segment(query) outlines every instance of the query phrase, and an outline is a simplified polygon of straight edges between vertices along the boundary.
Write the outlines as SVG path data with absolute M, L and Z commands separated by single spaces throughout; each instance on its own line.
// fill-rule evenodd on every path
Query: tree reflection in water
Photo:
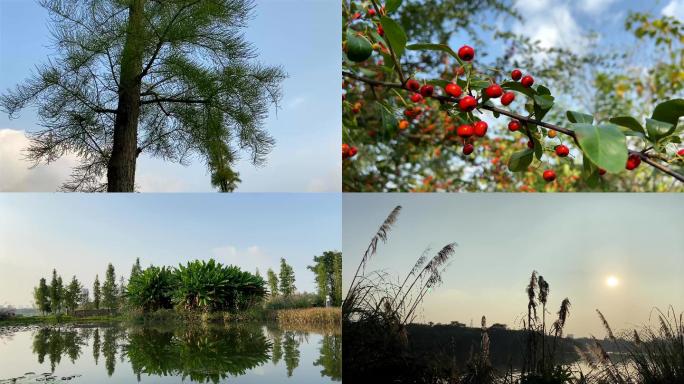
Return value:
M 80 358 L 84 347 L 91 344 L 93 357 L 96 365 L 102 355 L 107 375 L 112 376 L 115 371 L 118 357 L 122 363 L 127 359 L 139 381 L 142 376 L 175 376 L 201 383 L 217 383 L 230 377 L 244 375 L 249 370 L 271 361 L 275 365 L 284 362 L 287 375 L 291 377 L 300 363 L 300 344 L 308 342 L 309 332 L 285 330 L 274 327 L 263 328 L 256 325 L 234 326 L 202 326 L 175 328 L 127 328 L 115 327 L 91 328 L 40 328 L 33 336 L 33 351 L 41 365 L 47 357 L 53 373 L 63 357 L 75 362 Z M 321 367 L 321 375 L 337 381 L 341 381 L 341 335 L 325 334 L 320 343 L 320 357 L 312 364 Z
M 322 367 L 321 374 L 323 376 L 327 376 L 336 381 L 342 381 L 342 335 L 325 335 L 321 341 L 320 354 L 319 358 L 314 363 L 314 365 Z

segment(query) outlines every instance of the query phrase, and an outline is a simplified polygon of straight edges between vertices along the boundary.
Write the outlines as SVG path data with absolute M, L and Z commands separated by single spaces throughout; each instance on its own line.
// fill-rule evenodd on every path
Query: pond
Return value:
M 261 324 L 226 326 L 145 327 L 112 325 L 23 327 L 0 331 L 0 383 L 31 383 L 60 381 L 78 383 L 124 382 L 167 383 L 187 382 L 202 383 L 328 383 L 341 381 L 342 363 L 341 334 L 316 329 L 296 330 Z

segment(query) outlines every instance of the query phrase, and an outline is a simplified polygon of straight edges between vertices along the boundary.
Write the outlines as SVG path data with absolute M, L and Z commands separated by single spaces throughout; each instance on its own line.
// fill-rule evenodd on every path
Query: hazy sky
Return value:
M 436 251 L 450 242 L 459 243 L 451 266 L 444 275 L 444 284 L 427 295 L 419 321 L 478 323 L 483 314 L 490 324 L 497 322 L 519 327 L 519 319 L 526 310 L 527 298 L 524 290 L 532 271 L 537 270 L 550 284 L 549 311 L 555 315 L 563 298 L 568 297 L 572 305 L 566 331 L 577 336 L 592 334 L 603 337 L 603 331 L 594 309 L 600 309 L 616 330 L 647 322 L 652 307 L 664 308 L 671 304 L 679 311 L 684 311 L 684 200 L 683 194 L 568 194 L 546 195 L 512 194 L 375 194 L 345 194 L 343 198 L 343 227 L 344 281 L 349 284 L 372 235 L 395 206 L 402 205 L 403 209 L 386 245 L 382 245 L 367 270 L 383 270 L 404 277 L 427 246 Z M 618 286 L 610 287 L 606 280 L 611 276 L 617 277 Z
M 282 107 L 276 114 L 273 108 L 266 122 L 267 129 L 278 142 L 265 167 L 254 168 L 247 159 L 239 163 L 237 168 L 243 181 L 237 191 L 340 191 L 341 160 L 339 153 L 341 117 L 340 110 L 340 11 L 338 2 L 315 0 L 257 0 L 253 18 L 245 32 L 246 39 L 258 49 L 260 62 L 271 65 L 282 65 L 289 75 L 283 86 L 284 96 Z M 47 22 L 48 14 L 33 0 L 0 0 L 0 94 L 28 77 L 36 64 L 43 63 L 53 51 Z M 69 156 L 52 165 L 32 170 L 27 169 L 28 164 L 22 161 L 22 150 L 28 143 L 25 133 L 39 129 L 36 110 L 23 110 L 20 119 L 9 120 L 6 114 L 0 114 L 0 190 L 56 190 L 68 177 L 76 158 Z M 187 167 L 143 156 L 139 159 L 136 181 L 140 191 L 211 191 L 210 178 L 203 163 L 199 159 Z
M 314 291 L 314 274 L 305 268 L 312 263 L 313 257 L 327 250 L 341 250 L 341 198 L 339 194 L 171 194 L 86 195 L 82 194 L 5 194 L 0 194 L 0 304 L 31 305 L 32 289 L 42 276 L 48 278 L 55 267 L 67 282 L 75 274 L 86 287 L 91 287 L 96 273 L 102 279 L 108 262 L 112 262 L 117 272 L 128 275 L 136 257 L 140 257 L 142 265 L 176 265 L 190 260 L 214 258 L 225 264 L 234 264 L 252 272 L 258 267 L 264 277 L 268 266 L 278 272 L 280 258 L 284 257 L 295 269 L 297 290 Z

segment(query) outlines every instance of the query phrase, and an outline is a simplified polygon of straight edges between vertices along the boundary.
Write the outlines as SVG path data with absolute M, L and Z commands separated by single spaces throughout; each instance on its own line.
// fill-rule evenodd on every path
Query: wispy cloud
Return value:
M 306 98 L 302 96 L 298 96 L 291 100 L 286 105 L 288 109 L 296 109 L 300 107 L 305 104 L 306 100 Z
M 581 0 L 578 4 L 578 9 L 586 13 L 593 15 L 598 15 L 608 9 L 616 0 Z
M 546 48 L 558 47 L 559 48 L 571 48 L 575 51 L 581 53 L 588 45 L 588 40 L 584 35 L 585 31 L 580 26 L 574 18 L 569 5 L 565 3 L 551 4 L 550 0 L 516 0 L 515 5 L 516 9 L 524 14 L 525 19 L 521 22 L 517 22 L 513 27 L 513 31 L 528 37 L 535 41 L 539 41 L 541 47 Z M 543 60 L 546 56 L 540 52 L 538 59 Z
M 25 160 L 25 151 L 30 142 L 24 131 L 13 129 L 0 129 L 0 191 L 13 192 L 33 191 L 54 192 L 68 179 L 72 168 L 78 162 L 76 156 L 67 155 L 48 165 L 41 165 L 32 168 L 33 164 Z
M 233 245 L 227 245 L 214 248 L 210 251 L 216 260 L 224 264 L 234 265 L 239 267 L 244 270 L 254 273 L 257 268 L 262 276 L 266 277 L 266 271 L 270 268 L 275 271 L 279 271 L 279 259 L 269 256 L 259 245 L 254 245 L 241 249 Z
M 684 0 L 672 0 L 662 9 L 662 14 L 666 16 L 671 16 L 684 21 Z

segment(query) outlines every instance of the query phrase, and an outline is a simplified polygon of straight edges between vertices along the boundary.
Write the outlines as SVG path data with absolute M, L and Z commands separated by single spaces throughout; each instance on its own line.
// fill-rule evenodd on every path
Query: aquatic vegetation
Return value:
M 145 311 L 155 311 L 161 309 L 169 309 L 173 307 L 172 300 L 173 292 L 177 284 L 176 279 L 172 270 L 165 267 L 160 267 L 151 266 L 134 275 L 132 275 L 127 286 L 126 295 L 130 304 Z

